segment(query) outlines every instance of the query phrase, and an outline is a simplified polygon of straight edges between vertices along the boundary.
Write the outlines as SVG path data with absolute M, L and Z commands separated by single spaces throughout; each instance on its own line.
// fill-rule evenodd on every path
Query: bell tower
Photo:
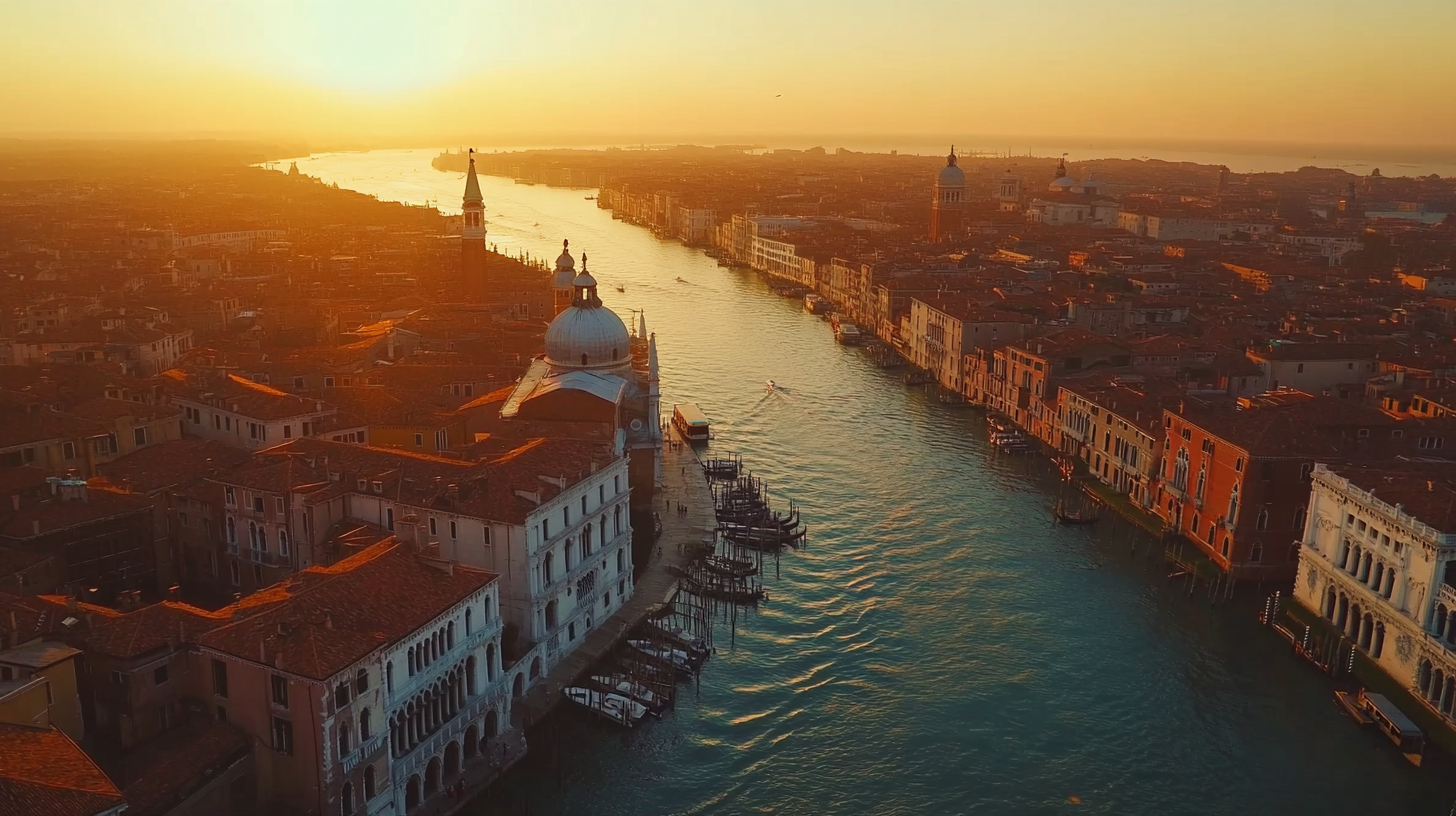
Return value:
M 465 293 L 484 300 L 486 296 L 486 234 L 483 197 L 478 182 L 472 148 L 470 154 L 466 185 L 462 203 L 463 219 L 461 238 L 462 275 Z
M 932 242 L 941 242 L 958 233 L 961 228 L 961 219 L 965 182 L 964 173 L 958 166 L 958 160 L 952 145 L 945 167 L 941 169 L 936 179 L 931 208 L 929 237 Z
M 576 276 L 574 259 L 569 252 L 569 240 L 563 240 L 563 250 L 556 260 L 552 282 L 554 315 L 559 315 L 572 305 L 573 293 L 573 282 Z

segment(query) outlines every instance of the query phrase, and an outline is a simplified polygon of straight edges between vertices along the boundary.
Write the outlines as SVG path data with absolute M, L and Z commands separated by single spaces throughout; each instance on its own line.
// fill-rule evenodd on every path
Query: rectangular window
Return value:
M 429 530 L 429 534 L 433 536 L 437 535 L 437 521 L 435 517 L 430 517 L 428 522 Z
M 446 450 L 448 447 L 448 436 L 447 431 L 443 430 L 435 431 L 435 446 L 436 450 Z
M 225 504 L 229 506 L 236 506 L 235 494 L 233 486 L 224 486 Z
M 214 694 L 219 697 L 228 698 L 228 682 L 227 667 L 226 663 L 220 660 L 214 659 L 211 664 L 212 668 L 212 678 Z
M 277 675 L 271 675 L 271 700 L 274 705 L 284 709 L 289 708 L 289 686 L 287 678 Z
M 68 460 L 76 458 L 76 447 L 74 442 L 65 442 L 63 445 L 63 457 Z
M 457 537 L 457 522 L 453 520 L 449 523 L 450 534 L 450 538 L 454 541 Z
M 273 742 L 273 750 L 282 755 L 293 755 L 293 732 L 291 722 L 284 719 L 275 717 L 272 722 Z
M 252 506 L 254 511 L 260 514 L 264 512 L 265 503 L 263 496 L 257 496 L 252 499 Z
M 331 388 L 335 386 L 335 378 L 331 376 L 325 376 L 324 379 L 324 386 Z
M 154 679 L 154 685 L 162 685 L 168 681 L 168 667 L 164 665 L 156 668 L 153 673 Z
M 230 559 L 230 580 L 232 585 L 237 586 L 241 584 L 241 576 L 239 562 L 235 559 Z
M 338 685 L 335 690 L 334 697 L 335 709 L 338 710 L 343 708 L 349 704 L 350 700 L 350 684 L 346 681 Z
M 134 444 L 139 447 L 147 445 L 147 432 L 145 427 L 134 428 Z
M 394 512 L 392 508 L 386 508 L 385 513 L 385 525 L 388 530 L 394 530 Z
M 423 443 L 424 437 L 423 433 L 414 433 L 414 443 L 417 448 L 423 448 Z
M 292 428 L 291 424 L 285 424 L 282 429 L 283 431 L 283 439 L 289 439 L 292 437 L 291 428 Z

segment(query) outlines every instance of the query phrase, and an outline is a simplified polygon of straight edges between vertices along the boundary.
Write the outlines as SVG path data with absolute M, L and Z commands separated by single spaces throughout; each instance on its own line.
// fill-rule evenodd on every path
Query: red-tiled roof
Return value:
M 231 616 L 220 612 L 211 612 L 176 601 L 163 601 L 104 620 L 94 620 L 84 638 L 87 649 L 117 658 L 126 659 L 137 657 L 170 645 L 179 647 L 183 644 L 195 642 L 201 635 L 228 622 Z
M 248 452 L 228 446 L 217 440 L 186 438 L 179 440 L 147 446 L 127 456 L 112 462 L 98 465 L 99 473 L 117 484 L 126 483 L 134 490 L 145 493 L 164 488 L 173 488 L 207 476 L 211 471 L 220 471 L 236 466 L 249 458 Z
M 0 816 L 91 816 L 124 804 L 121 792 L 111 781 L 72 740 L 59 730 L 0 723 Z
M 265 663 L 287 673 L 324 681 L 345 670 L 375 650 L 401 640 L 496 579 L 493 573 L 461 566 L 443 567 L 428 562 L 408 545 L 392 540 L 376 545 L 331 566 L 307 569 L 219 611 L 243 618 L 203 635 L 200 645 L 248 661 Z
M 248 735 L 227 723 L 212 723 L 173 729 L 128 751 L 116 770 L 123 783 L 128 809 L 125 816 L 161 816 L 204 784 L 211 775 L 245 756 L 251 744 Z

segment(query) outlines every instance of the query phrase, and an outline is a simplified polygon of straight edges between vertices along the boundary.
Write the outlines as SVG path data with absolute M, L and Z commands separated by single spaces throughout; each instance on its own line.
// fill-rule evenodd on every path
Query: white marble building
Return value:
M 1295 599 L 1337 627 L 1381 668 L 1450 722 L 1456 722 L 1456 571 L 1456 472 L 1453 466 L 1404 462 L 1381 465 L 1316 465 L 1295 587 Z

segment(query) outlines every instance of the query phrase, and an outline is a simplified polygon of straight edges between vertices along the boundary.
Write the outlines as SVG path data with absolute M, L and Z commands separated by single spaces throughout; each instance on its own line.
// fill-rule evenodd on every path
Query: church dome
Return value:
M 552 286 L 556 289 L 571 289 L 576 276 L 575 261 L 568 251 L 568 241 L 563 240 L 563 253 L 556 259 L 555 270 L 552 280 Z
M 1071 178 L 1063 176 L 1052 181 L 1048 186 L 1048 191 L 1053 192 L 1063 192 L 1068 190 L 1074 186 L 1075 182 Z
M 965 182 L 964 172 L 957 165 L 957 158 L 952 147 L 951 153 L 947 157 L 947 165 L 939 171 L 936 182 L 937 187 L 963 187 Z
M 603 306 L 596 292 L 596 280 L 583 268 L 571 283 L 575 291 L 573 304 L 558 315 L 548 327 L 545 338 L 546 361 L 559 368 L 582 369 L 613 368 L 631 363 L 629 333 L 622 320 L 611 310 Z

